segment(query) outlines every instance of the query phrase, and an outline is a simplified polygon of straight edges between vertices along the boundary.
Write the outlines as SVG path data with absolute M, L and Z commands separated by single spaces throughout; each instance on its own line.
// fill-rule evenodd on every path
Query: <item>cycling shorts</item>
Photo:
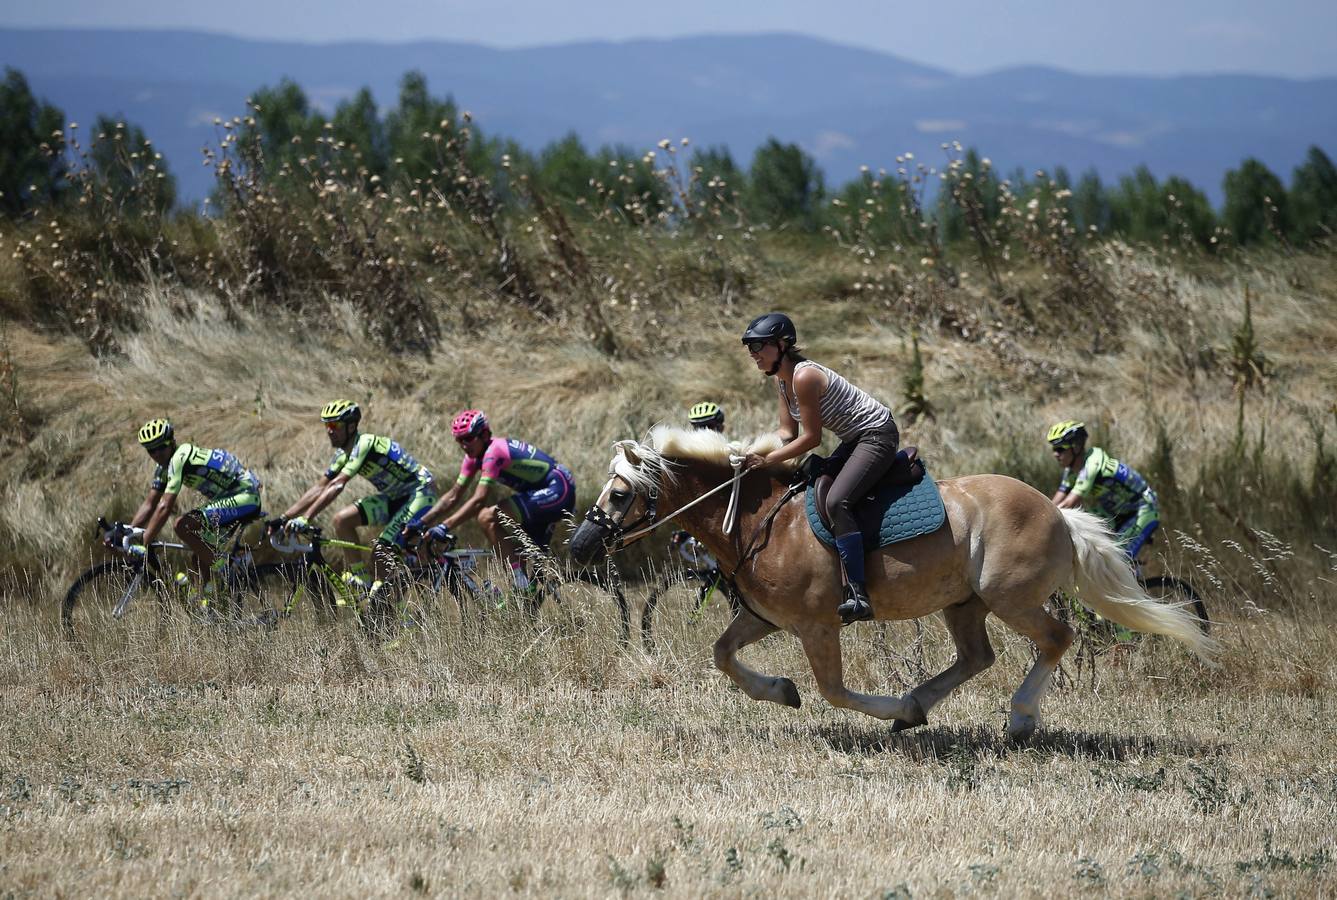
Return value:
M 1139 553 L 1150 539 L 1159 526 L 1159 511 L 1156 505 L 1143 503 L 1134 514 L 1124 519 L 1114 529 L 1118 541 L 1130 560 L 1136 561 Z
M 191 512 L 200 516 L 209 530 L 215 532 L 222 532 L 235 523 L 259 515 L 261 508 L 259 490 L 248 490 L 211 500 Z
M 437 497 L 434 490 L 422 488 L 407 496 L 392 498 L 382 493 L 374 494 L 363 498 L 355 503 L 364 524 L 385 526 L 378 537 L 380 541 L 404 547 L 402 532 L 405 526 L 419 523 L 428 510 L 436 503 Z
M 540 547 L 546 548 L 550 540 L 552 527 L 561 519 L 564 513 L 574 511 L 576 491 L 573 475 L 563 466 L 558 465 L 552 471 L 545 483 L 533 490 L 517 492 L 509 500 L 517 512 L 519 524 L 526 535 Z
M 201 536 L 205 542 L 217 550 L 231 528 L 261 514 L 259 489 L 242 491 L 211 500 L 187 513 L 186 516 L 195 516 L 201 520 L 203 525 Z

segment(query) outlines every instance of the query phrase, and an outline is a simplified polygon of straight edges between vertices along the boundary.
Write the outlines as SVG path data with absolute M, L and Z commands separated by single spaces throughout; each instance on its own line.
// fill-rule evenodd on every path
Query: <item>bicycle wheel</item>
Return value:
M 388 579 L 379 589 L 372 591 L 368 596 L 366 606 L 360 617 L 360 624 L 365 636 L 379 645 L 390 640 L 396 631 L 403 627 L 421 627 L 420 611 L 416 610 L 411 614 L 407 603 L 408 579 L 402 575 Z
M 1206 634 L 1210 628 L 1210 620 L 1205 604 L 1194 588 L 1186 581 L 1168 576 L 1158 576 L 1144 580 L 1143 585 L 1148 595 L 1159 601 L 1167 604 L 1184 606 L 1197 618 L 1200 629 Z
M 456 601 L 462 621 L 469 616 L 496 610 L 500 598 L 499 594 L 489 581 L 484 579 L 476 572 L 457 565 L 452 565 L 446 569 L 444 583 L 446 588 Z
M 238 624 L 273 627 L 292 613 L 301 587 L 301 573 L 282 563 L 251 564 L 244 568 L 235 570 L 230 575 L 229 595 L 235 608 L 219 611 L 229 613 Z
M 1085 643 L 1089 643 L 1094 648 L 1105 649 L 1116 644 L 1136 643 L 1141 638 L 1138 633 L 1105 619 L 1062 591 L 1050 595 L 1046 608 L 1050 614 L 1073 629 Z
M 68 639 L 87 639 L 99 630 L 147 620 L 148 616 L 163 617 L 169 610 L 172 591 L 160 578 L 158 565 L 118 559 L 94 565 L 75 579 L 62 600 L 60 611 L 62 627 Z

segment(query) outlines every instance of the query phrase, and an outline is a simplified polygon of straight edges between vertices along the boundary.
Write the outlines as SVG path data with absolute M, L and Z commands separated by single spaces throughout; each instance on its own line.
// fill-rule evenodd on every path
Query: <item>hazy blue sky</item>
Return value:
M 1019 64 L 1043 64 L 1086 73 L 1169 74 L 1192 72 L 1245 72 L 1303 77 L 1337 76 L 1337 2 L 1331 0 L 976 0 L 930 3 L 792 0 L 674 0 L 665 4 L 615 0 L 248 0 L 202 3 L 179 0 L 64 0 L 45 3 L 0 0 L 0 26 L 195 29 L 252 37 L 318 42 L 359 39 L 393 42 L 423 39 L 465 40 L 499 47 L 712 33 L 794 32 L 881 50 L 964 74 Z

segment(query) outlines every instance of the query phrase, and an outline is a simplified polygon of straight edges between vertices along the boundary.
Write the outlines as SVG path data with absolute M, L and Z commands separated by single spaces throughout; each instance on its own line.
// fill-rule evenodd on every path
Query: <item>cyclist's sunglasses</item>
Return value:
M 468 444 L 480 435 L 460 435 L 455 438 L 456 442 L 462 445 Z
M 347 423 L 335 421 L 333 422 L 326 422 L 325 425 L 327 432 L 333 432 L 342 426 Z
M 760 353 L 771 341 L 760 340 L 758 341 L 751 341 L 746 343 L 746 347 L 749 353 L 754 354 Z

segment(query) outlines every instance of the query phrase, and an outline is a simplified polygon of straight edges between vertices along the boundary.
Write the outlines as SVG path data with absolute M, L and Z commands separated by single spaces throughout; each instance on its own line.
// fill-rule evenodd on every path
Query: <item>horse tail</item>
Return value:
M 1138 582 L 1125 554 L 1104 522 L 1092 514 L 1073 509 L 1065 509 L 1061 512 L 1074 546 L 1074 596 L 1081 603 L 1106 619 L 1137 631 L 1168 636 L 1181 643 L 1202 660 L 1210 664 L 1220 645 L 1201 630 L 1198 619 L 1182 606 L 1159 602 L 1148 595 Z

